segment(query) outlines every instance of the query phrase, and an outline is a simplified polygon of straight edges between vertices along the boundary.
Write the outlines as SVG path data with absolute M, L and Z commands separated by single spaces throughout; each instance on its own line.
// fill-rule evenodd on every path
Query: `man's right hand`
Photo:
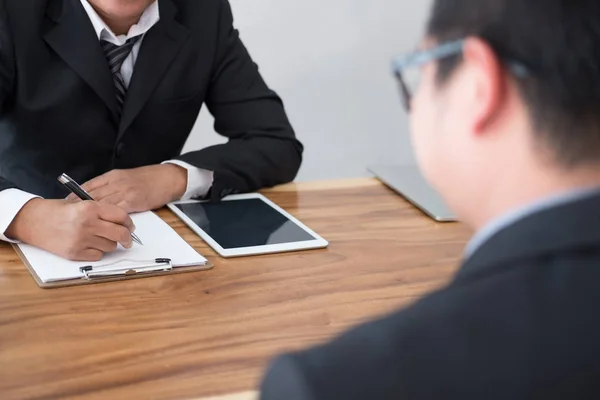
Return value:
M 96 261 L 101 259 L 104 254 L 114 251 L 119 243 L 126 248 L 130 248 L 132 244 L 131 234 L 135 228 L 131 219 L 127 213 L 117 206 L 89 201 L 70 203 L 64 200 L 55 200 L 33 199 L 26 204 L 17 215 L 5 233 L 7 237 L 41 248 L 64 258 L 77 261 Z

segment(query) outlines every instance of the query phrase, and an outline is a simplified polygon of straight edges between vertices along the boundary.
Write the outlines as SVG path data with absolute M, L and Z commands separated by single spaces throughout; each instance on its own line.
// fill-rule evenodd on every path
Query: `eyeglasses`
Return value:
M 407 111 L 410 111 L 410 105 L 412 97 L 419 85 L 421 76 L 421 67 L 427 63 L 460 54 L 462 52 L 465 40 L 461 39 L 456 41 L 445 43 L 430 49 L 416 51 L 408 55 L 398 57 L 393 60 L 393 71 L 399 82 L 403 104 Z M 529 76 L 529 68 L 520 62 L 510 58 L 505 58 L 504 63 L 513 75 L 519 78 L 523 78 Z

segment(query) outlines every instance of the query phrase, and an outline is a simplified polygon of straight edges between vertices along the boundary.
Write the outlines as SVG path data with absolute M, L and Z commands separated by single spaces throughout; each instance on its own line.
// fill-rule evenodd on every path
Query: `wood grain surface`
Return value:
M 299 349 L 325 341 L 349 327 L 404 306 L 447 282 L 452 275 L 470 232 L 460 224 L 437 224 L 373 179 L 288 185 L 264 194 L 330 241 L 329 249 L 229 260 L 221 259 L 189 229 L 166 209 L 158 213 L 216 266 L 212 271 L 52 290 L 40 289 L 9 245 L 0 243 L 0 399 L 108 399 L 189 399 L 255 390 L 269 360 L 280 352 Z

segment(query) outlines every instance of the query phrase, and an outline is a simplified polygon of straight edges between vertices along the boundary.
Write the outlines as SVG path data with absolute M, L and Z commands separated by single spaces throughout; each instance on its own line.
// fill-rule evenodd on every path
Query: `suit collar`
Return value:
M 579 199 L 535 212 L 504 228 L 496 233 L 480 246 L 463 265 L 457 276 L 460 279 L 475 274 L 488 273 L 495 268 L 501 268 L 507 264 L 530 258 L 548 256 L 565 251 L 585 250 L 587 248 L 600 246 L 600 193 L 594 193 Z
M 581 188 L 564 190 L 545 197 L 516 208 L 496 218 L 486 225 L 476 233 L 470 241 L 465 249 L 465 257 L 468 258 L 484 243 L 496 233 L 530 215 L 565 204 L 591 197 L 600 193 L 600 187 L 585 187 Z

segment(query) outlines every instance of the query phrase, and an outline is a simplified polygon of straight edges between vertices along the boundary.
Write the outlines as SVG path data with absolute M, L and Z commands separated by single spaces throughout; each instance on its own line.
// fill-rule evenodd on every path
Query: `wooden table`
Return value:
M 273 200 L 329 240 L 330 249 L 232 260 L 221 259 L 166 209 L 158 213 L 215 265 L 212 271 L 60 289 L 44 290 L 38 287 L 10 246 L 0 243 L 0 396 L 3 400 L 35 398 L 167 399 L 196 398 L 255 390 L 269 360 L 278 353 L 303 348 L 326 340 L 351 326 L 406 305 L 448 281 L 470 234 L 461 224 L 436 224 L 373 179 L 288 185 L 264 192 Z M 251 393 L 239 398 L 252 398 Z

